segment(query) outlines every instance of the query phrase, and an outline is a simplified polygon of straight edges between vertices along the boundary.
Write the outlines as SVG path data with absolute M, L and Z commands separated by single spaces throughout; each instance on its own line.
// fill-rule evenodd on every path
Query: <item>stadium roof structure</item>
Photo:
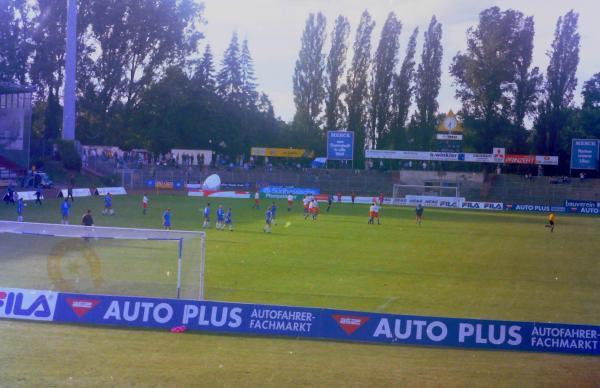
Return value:
M 34 86 L 24 85 L 17 84 L 9 82 L 0 82 L 0 94 L 11 94 L 28 93 L 32 93 L 36 91 L 36 89 Z

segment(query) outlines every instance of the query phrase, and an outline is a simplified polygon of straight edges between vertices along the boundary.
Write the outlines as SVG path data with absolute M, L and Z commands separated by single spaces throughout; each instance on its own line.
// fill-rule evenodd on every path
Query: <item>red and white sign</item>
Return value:
M 528 164 L 526 165 L 535 164 L 536 162 L 536 156 L 532 155 L 520 155 L 508 154 L 506 155 L 505 156 L 504 163 L 507 164 Z
M 334 314 L 336 315 L 332 315 L 333 319 L 339 324 L 342 329 L 347 335 L 351 335 L 369 320 L 369 317 L 354 316 L 346 315 L 340 315 Z
M 505 158 L 505 148 L 496 147 L 498 148 L 493 148 L 493 154 L 494 162 L 501 163 L 503 163 Z
M 220 191 L 210 190 L 192 189 L 188 191 L 188 196 L 193 197 L 202 197 L 225 198 L 249 199 L 251 196 L 251 192 L 241 191 Z
M 100 303 L 100 300 L 92 299 L 82 299 L 66 298 L 67 302 L 75 314 L 80 318 L 87 314 L 90 311 Z

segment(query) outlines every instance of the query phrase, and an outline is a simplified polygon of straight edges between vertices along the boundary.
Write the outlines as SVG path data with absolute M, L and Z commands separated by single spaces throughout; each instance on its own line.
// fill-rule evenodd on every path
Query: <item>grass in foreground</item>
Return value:
M 329 215 L 323 211 L 318 221 L 304 220 L 299 207 L 289 214 L 279 201 L 278 224 L 269 236 L 262 232 L 264 209 L 254 211 L 249 200 L 211 200 L 213 209 L 220 203 L 233 208 L 235 232 L 208 230 L 206 291 L 207 299 L 307 306 L 319 306 L 370 311 L 460 317 L 600 324 L 599 287 L 600 265 L 596 259 L 600 243 L 597 234 L 599 218 L 559 216 L 554 234 L 543 227 L 545 215 L 494 213 L 426 209 L 424 226 L 414 225 L 412 208 L 383 208 L 381 225 L 367 225 L 366 205 L 336 205 Z M 2 321 L 0 328 L 0 365 L 0 375 L 8 376 L 9 385 L 128 385 L 316 385 L 370 385 L 427 383 L 434 385 L 547 384 L 592 384 L 598 380 L 599 359 L 568 356 L 363 345 L 277 339 L 213 336 L 197 334 L 178 336 L 156 332 L 49 325 Z M 101 198 L 76 199 L 72 218 L 77 220 L 86 208 L 92 208 L 98 225 L 160 228 L 162 209 L 172 208 L 174 228 L 199 230 L 204 199 L 154 195 L 149 216 L 141 216 L 140 197 L 115 197 L 116 217 L 100 216 Z M 38 288 L 47 266 L 42 256 L 37 275 L 0 259 L 2 285 Z M 59 202 L 53 199 L 39 209 L 30 204 L 26 209 L 26 221 L 59 222 Z M 131 284 L 132 293 L 152 294 L 156 289 L 150 281 Z M 139 271 L 139 263 L 122 258 L 123 272 Z M 146 275 L 160 283 L 165 269 L 159 265 Z M 15 219 L 14 209 L 0 208 L 0 219 Z M 109 283 L 115 274 L 106 265 L 103 277 Z M 37 371 L 37 377 L 21 380 L 32 369 Z

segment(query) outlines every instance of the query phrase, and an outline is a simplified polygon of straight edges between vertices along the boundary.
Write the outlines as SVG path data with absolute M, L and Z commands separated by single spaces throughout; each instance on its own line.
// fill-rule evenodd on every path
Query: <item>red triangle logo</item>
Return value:
M 347 335 L 351 335 L 364 324 L 369 320 L 369 317 L 365 317 L 344 315 L 333 315 L 334 320 L 337 322 Z
M 86 299 L 81 299 L 67 298 L 67 302 L 77 316 L 80 318 L 82 317 L 90 311 L 100 303 L 100 300 Z

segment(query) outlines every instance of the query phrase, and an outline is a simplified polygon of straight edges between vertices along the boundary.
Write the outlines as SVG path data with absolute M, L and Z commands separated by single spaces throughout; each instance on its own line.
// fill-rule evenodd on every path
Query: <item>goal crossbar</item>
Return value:
M 185 240 L 200 239 L 201 243 L 200 262 L 199 299 L 204 300 L 205 247 L 206 248 L 205 240 L 206 234 L 203 232 L 176 230 L 142 229 L 134 228 L 91 226 L 72 225 L 41 223 L 6 221 L 0 221 L 0 233 L 54 237 L 69 238 L 100 239 L 138 240 L 159 241 L 169 241 L 178 242 L 178 264 L 177 287 L 177 298 L 180 297 L 181 291 L 182 265 L 184 244 Z

